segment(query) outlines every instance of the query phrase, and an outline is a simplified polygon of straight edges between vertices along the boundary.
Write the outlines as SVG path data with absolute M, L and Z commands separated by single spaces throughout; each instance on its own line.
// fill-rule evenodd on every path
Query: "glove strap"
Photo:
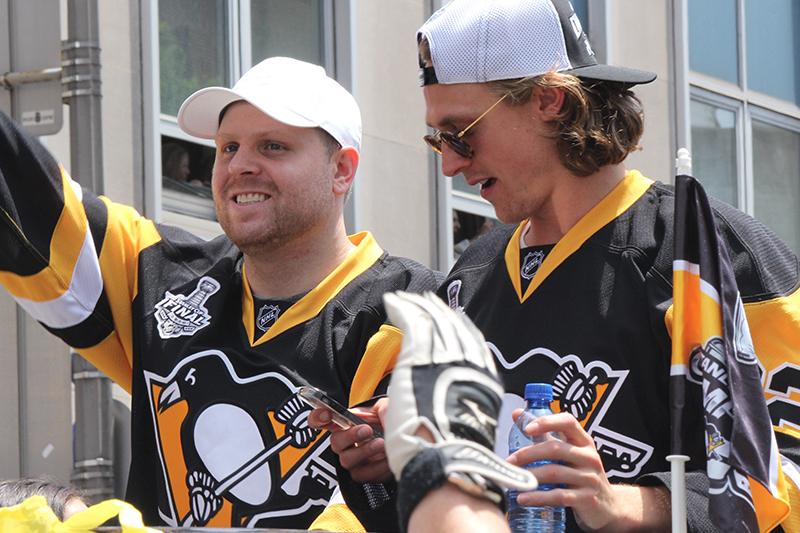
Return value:
M 407 531 L 408 522 L 414 509 L 430 491 L 438 488 L 448 480 L 460 489 L 472 495 L 485 498 L 505 510 L 504 493 L 500 485 L 480 474 L 496 467 L 486 464 L 488 460 L 492 460 L 481 447 L 466 441 L 458 441 L 429 447 L 416 455 L 404 468 L 398 487 L 398 497 L 397 502 L 401 531 Z M 493 462 L 502 462 L 495 458 Z

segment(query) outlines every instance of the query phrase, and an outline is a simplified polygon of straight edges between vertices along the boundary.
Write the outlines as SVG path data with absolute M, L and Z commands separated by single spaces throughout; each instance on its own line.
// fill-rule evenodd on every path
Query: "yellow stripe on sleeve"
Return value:
M 395 366 L 402 342 L 402 333 L 398 328 L 384 323 L 368 342 L 364 355 L 353 379 L 350 394 L 349 405 L 355 405 L 370 399 L 381 380 L 389 374 Z
M 100 263 L 107 298 L 111 309 L 114 327 L 118 335 L 128 362 L 132 361 L 132 302 L 138 292 L 138 264 L 139 254 L 145 249 L 159 242 L 161 238 L 153 222 L 141 216 L 131 207 L 113 203 L 105 197 L 101 197 L 108 210 L 108 224 L 102 250 L 100 256 Z

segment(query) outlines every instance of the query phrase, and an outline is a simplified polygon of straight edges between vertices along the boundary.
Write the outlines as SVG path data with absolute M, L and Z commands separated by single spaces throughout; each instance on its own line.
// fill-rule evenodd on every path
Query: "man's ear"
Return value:
M 531 102 L 534 112 L 538 118 L 544 122 L 549 122 L 556 119 L 562 108 L 565 100 L 565 93 L 562 89 L 551 87 L 536 87 Z
M 346 195 L 351 188 L 358 165 L 360 156 L 356 148 L 350 146 L 341 148 L 335 156 L 336 173 L 333 180 L 333 190 L 336 195 Z

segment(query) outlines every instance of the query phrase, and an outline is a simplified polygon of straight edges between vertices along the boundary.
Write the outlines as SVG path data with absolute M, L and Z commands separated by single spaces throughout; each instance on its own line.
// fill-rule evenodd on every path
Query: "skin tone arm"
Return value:
M 519 503 L 525 505 L 571 507 L 579 524 L 584 531 L 669 531 L 671 524 L 669 491 L 663 487 L 643 487 L 631 485 L 611 484 L 606 477 L 601 460 L 593 440 L 573 416 L 566 412 L 539 418 L 526 426 L 526 432 L 532 435 L 539 435 L 549 432 L 560 432 L 565 436 L 565 441 L 552 440 L 520 449 L 507 459 L 511 463 L 520 466 L 536 461 L 547 460 L 559 461 L 564 464 L 552 464 L 531 469 L 541 484 L 565 484 L 566 488 L 524 493 L 518 497 Z M 513 413 L 514 421 L 521 414 L 521 408 Z
M 409 533 L 437 533 L 455 531 L 463 532 L 498 533 L 505 533 L 509 531 L 505 516 L 497 506 L 485 499 L 469 495 L 450 483 L 444 483 L 441 487 L 428 493 L 425 497 L 416 507 L 410 516 L 408 529 Z M 424 427 L 420 427 L 416 433 L 430 442 L 434 440 L 430 432 Z
M 426 496 L 417 506 L 411 515 L 408 529 L 409 533 L 437 533 L 454 531 L 465 532 L 498 533 L 509 531 L 505 517 L 498 507 L 485 499 L 472 496 L 460 490 L 450 483 L 446 483 L 439 488 L 430 492 Z

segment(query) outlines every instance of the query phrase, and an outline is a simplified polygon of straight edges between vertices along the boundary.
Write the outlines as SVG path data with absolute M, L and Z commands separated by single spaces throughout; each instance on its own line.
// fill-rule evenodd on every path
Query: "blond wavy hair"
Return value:
M 506 105 L 520 105 L 529 101 L 535 88 L 555 88 L 564 92 L 565 98 L 562 108 L 553 123 L 551 137 L 556 140 L 561 163 L 572 173 L 579 176 L 587 176 L 597 172 L 602 166 L 621 163 L 632 152 L 640 149 L 639 143 L 644 129 L 644 116 L 641 103 L 628 84 L 579 78 L 569 74 L 550 72 L 539 76 L 493 81 L 486 83 L 490 90 L 499 95 L 508 94 Z M 418 44 L 421 66 L 432 66 L 429 44 L 423 37 Z
M 559 154 L 562 164 L 575 175 L 586 176 L 595 173 L 603 166 L 621 163 L 632 152 L 640 149 L 639 143 L 644 129 L 644 117 L 640 100 L 630 89 L 629 84 L 583 79 L 563 73 L 550 72 L 543 75 L 518 79 L 492 81 L 487 84 L 490 90 L 500 95 L 507 93 L 509 105 L 520 105 L 530 100 L 535 88 L 554 88 L 562 90 L 565 95 L 564 103 L 553 123 L 552 138 L 556 139 Z

